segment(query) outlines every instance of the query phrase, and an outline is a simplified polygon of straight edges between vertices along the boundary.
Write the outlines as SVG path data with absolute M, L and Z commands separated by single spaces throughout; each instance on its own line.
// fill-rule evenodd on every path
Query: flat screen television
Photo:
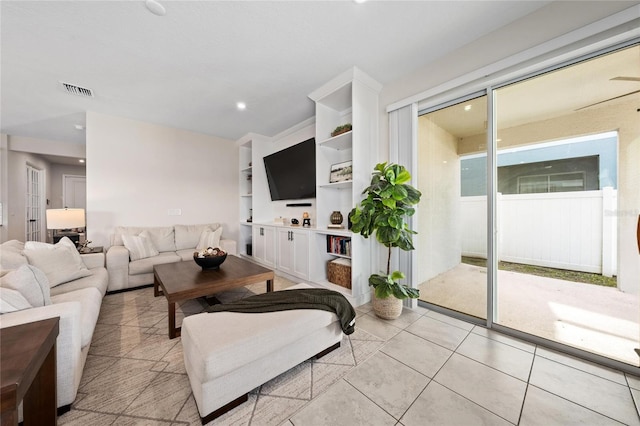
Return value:
M 315 139 L 314 137 L 287 148 L 269 155 L 263 158 L 271 197 L 272 201 L 281 200 L 287 200 L 315 198 L 316 194 Z

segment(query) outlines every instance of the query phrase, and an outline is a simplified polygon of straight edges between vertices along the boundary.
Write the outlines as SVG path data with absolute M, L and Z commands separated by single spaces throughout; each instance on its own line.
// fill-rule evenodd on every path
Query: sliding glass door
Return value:
M 415 238 L 419 252 L 418 279 L 421 296 L 420 300 L 478 318 L 486 319 L 487 280 L 486 266 L 487 252 L 486 214 L 487 208 L 486 140 L 487 96 L 481 95 L 458 101 L 452 105 L 430 112 L 424 112 L 418 119 L 418 188 L 423 194 L 418 223 L 418 233 Z
M 532 336 L 634 366 L 640 365 L 635 348 L 640 348 L 640 258 L 637 225 L 640 206 L 640 121 L 637 114 L 640 103 L 640 46 L 634 45 L 489 90 L 490 103 L 483 93 L 423 111 L 418 118 L 418 188 L 424 193 L 418 216 L 415 259 L 422 302 L 435 309 L 440 308 L 482 320 L 491 326 Z
M 497 132 L 497 253 L 498 257 L 496 323 L 546 339 L 638 366 L 638 356 L 635 352 L 640 332 L 638 324 L 639 301 L 638 254 L 634 247 L 634 216 L 625 214 L 638 208 L 640 154 L 635 146 L 640 139 L 640 128 L 637 109 L 640 104 L 640 47 L 636 46 L 586 61 L 497 89 L 495 93 Z

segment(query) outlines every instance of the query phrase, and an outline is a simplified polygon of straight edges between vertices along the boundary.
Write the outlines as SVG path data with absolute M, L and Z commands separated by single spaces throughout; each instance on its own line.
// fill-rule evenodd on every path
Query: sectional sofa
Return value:
M 222 226 L 218 223 L 192 225 L 178 225 L 163 227 L 116 227 L 111 238 L 111 244 L 106 255 L 106 263 L 109 276 L 108 292 L 133 288 L 153 283 L 153 265 L 191 260 L 196 249 L 218 246 L 230 254 L 236 255 L 236 241 L 222 238 Z
M 2 310 L 0 317 L 0 328 L 8 327 L 59 316 L 59 334 L 56 341 L 57 387 L 57 407 L 67 408 L 75 400 L 103 299 L 107 289 L 108 279 L 104 254 L 100 253 L 80 255 L 71 241 L 68 251 L 64 246 L 64 241 L 55 245 L 36 243 L 41 251 L 36 255 L 29 250 L 25 251 L 25 243 L 12 239 L 0 245 L 0 266 L 2 273 L 0 280 L 0 303 Z

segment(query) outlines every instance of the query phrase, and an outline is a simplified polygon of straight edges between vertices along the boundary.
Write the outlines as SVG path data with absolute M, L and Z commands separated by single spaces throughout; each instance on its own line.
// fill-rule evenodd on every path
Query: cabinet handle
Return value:
M 640 215 L 638 215 L 637 230 L 637 244 L 639 253 L 640 255 Z
M 264 230 L 261 226 L 260 231 L 260 236 L 263 236 L 264 234 Z
M 289 231 L 291 232 L 291 241 L 293 241 L 294 237 L 293 231 Z

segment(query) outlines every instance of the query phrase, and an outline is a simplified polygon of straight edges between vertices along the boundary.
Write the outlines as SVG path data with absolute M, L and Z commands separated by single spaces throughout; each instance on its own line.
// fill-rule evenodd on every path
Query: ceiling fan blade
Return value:
M 640 93 L 640 89 L 635 91 L 631 92 L 618 96 L 614 97 L 601 101 L 582 107 L 575 110 L 573 111 L 578 111 L 600 104 L 613 100 L 628 96 L 633 94 Z
M 609 79 L 612 81 L 640 81 L 640 77 L 621 76 L 613 78 Z

